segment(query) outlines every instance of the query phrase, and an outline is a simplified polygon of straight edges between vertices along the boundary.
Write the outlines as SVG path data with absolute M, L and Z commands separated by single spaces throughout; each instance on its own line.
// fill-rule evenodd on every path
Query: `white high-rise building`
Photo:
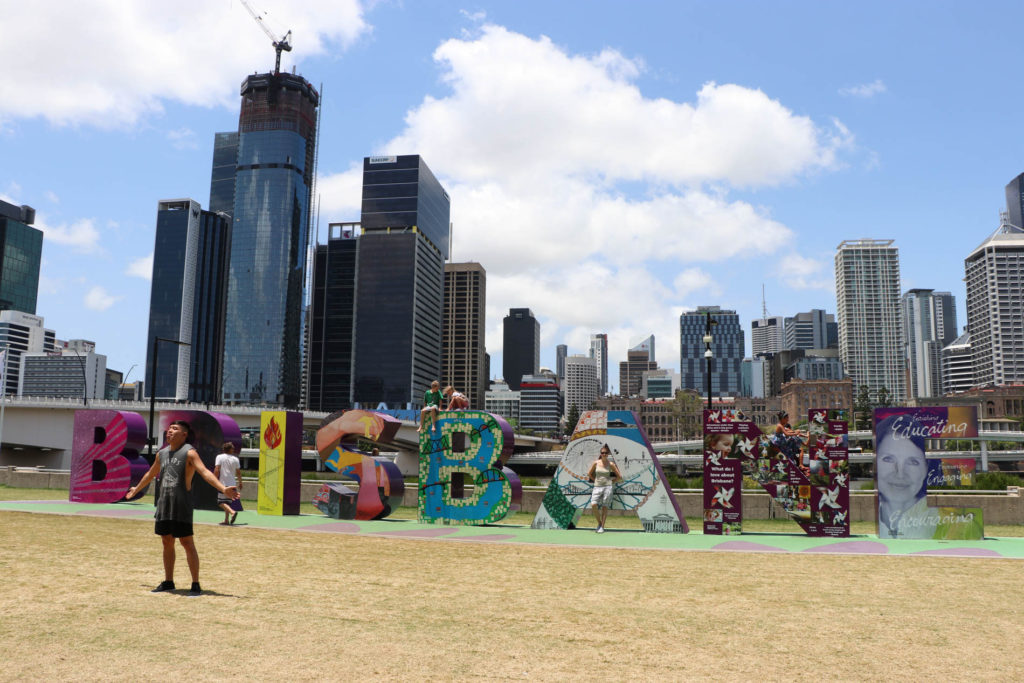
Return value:
M 564 415 L 568 415 L 571 408 L 574 404 L 580 413 L 589 409 L 599 395 L 599 372 L 597 359 L 587 356 L 574 354 L 566 357 L 565 362 L 565 370 L 566 374 L 563 385 L 564 397 Z
M 835 257 L 835 273 L 840 356 L 847 375 L 853 380 L 854 390 L 865 384 L 874 398 L 884 387 L 892 403 L 901 403 L 906 399 L 904 346 L 901 321 L 899 256 L 892 240 L 859 239 L 840 242 Z
M 942 388 L 943 394 L 959 393 L 967 390 L 974 386 L 973 360 L 969 333 L 965 332 L 962 335 L 942 349 Z
M 17 395 L 21 373 L 21 358 L 23 353 L 39 353 L 52 352 L 56 350 L 55 332 L 44 328 L 44 321 L 42 317 L 15 310 L 2 310 L 0 314 L 0 350 L 6 349 L 2 373 L 4 381 L 3 393 L 7 395 Z
M 965 258 L 966 303 L 968 327 L 973 358 L 974 386 L 987 386 L 1024 383 L 1024 228 L 1010 224 L 1007 215 L 1003 214 L 1000 227 Z
M 752 356 L 756 358 L 759 354 L 774 353 L 785 349 L 785 318 L 781 316 L 770 316 L 759 319 L 752 320 L 752 333 L 751 337 L 752 345 Z
M 57 343 L 57 351 L 23 353 L 21 357 L 18 396 L 61 397 L 103 399 L 105 394 L 106 356 L 95 352 L 95 344 L 90 341 L 76 339 Z
M 606 395 L 609 391 L 608 378 L 608 338 L 606 333 L 598 333 L 590 335 L 590 346 L 589 355 L 597 361 L 598 365 L 598 372 L 600 385 L 599 390 L 601 396 Z
M 903 334 L 906 346 L 906 360 L 909 380 L 908 391 L 910 397 L 916 398 L 937 397 L 942 395 L 942 349 L 955 340 L 957 327 L 954 296 L 948 292 L 936 292 L 930 289 L 910 289 L 902 297 Z

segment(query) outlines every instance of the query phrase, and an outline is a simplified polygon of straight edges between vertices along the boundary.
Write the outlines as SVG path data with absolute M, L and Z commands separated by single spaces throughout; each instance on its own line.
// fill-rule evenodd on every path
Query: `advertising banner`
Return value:
M 939 461 L 931 466 L 925 454 L 927 439 L 977 437 L 977 415 L 973 407 L 930 407 L 916 408 L 886 407 L 875 410 L 876 487 L 878 494 L 878 538 L 957 539 L 982 539 L 984 534 L 981 510 L 976 508 L 928 508 L 927 497 L 929 480 L 934 477 L 946 480 L 946 470 Z M 949 467 L 950 479 L 963 479 L 962 474 L 956 474 Z

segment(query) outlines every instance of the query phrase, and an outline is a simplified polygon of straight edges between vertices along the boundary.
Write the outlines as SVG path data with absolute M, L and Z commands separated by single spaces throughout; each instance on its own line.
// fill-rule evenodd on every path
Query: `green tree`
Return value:
M 889 392 L 886 387 L 882 386 L 877 393 L 877 400 L 875 404 L 876 407 L 886 407 L 892 405 L 891 397 Z
M 574 431 L 575 427 L 579 420 L 580 416 L 580 412 L 576 404 L 571 404 L 566 421 L 566 426 L 565 431 L 567 435 L 571 435 Z
M 871 417 L 873 408 L 870 396 L 870 391 L 868 385 L 859 385 L 858 392 L 854 404 L 854 419 L 858 430 L 870 429 L 871 423 Z

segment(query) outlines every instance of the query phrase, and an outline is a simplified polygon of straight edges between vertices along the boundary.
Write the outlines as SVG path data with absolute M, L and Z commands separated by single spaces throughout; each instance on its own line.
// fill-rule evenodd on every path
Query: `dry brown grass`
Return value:
M 1021 561 L 907 557 L 860 557 L 590 549 L 415 540 L 203 526 L 196 531 L 206 595 L 196 599 L 148 592 L 161 578 L 159 546 L 150 522 L 0 512 L 0 680 L 165 680 L 170 678 L 280 680 L 515 678 L 598 679 L 1013 679 L 1021 676 L 1024 617 L 1020 593 Z M 179 551 L 177 585 L 187 587 L 187 569 Z

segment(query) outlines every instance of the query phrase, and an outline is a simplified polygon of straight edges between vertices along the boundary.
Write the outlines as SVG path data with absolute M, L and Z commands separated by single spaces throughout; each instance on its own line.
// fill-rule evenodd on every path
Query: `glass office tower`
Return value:
M 359 223 L 333 223 L 328 226 L 328 239 L 326 244 L 318 244 L 315 249 L 310 307 L 309 333 L 307 397 L 305 408 L 309 410 L 329 412 L 351 408 L 354 319 L 355 309 L 356 257 L 359 229 Z
M 0 247 L 2 254 L 0 261 L 0 310 L 14 310 L 32 314 L 36 314 L 36 308 L 43 236 L 43 232 L 31 226 L 34 222 L 35 210 L 28 206 L 16 206 L 0 200 Z
M 540 347 L 540 325 L 529 308 L 510 308 L 509 313 L 503 320 L 503 377 L 511 390 L 519 391 L 523 376 L 537 375 L 539 371 Z
M 154 389 L 156 398 L 210 402 L 218 400 L 223 356 L 224 322 L 224 307 L 230 234 L 225 217 L 201 209 L 197 201 L 189 199 L 159 201 L 155 240 L 145 378 L 147 395 Z M 156 376 L 153 375 L 153 344 L 156 337 L 187 342 L 188 346 L 163 343 L 157 351 Z
M 419 406 L 430 382 L 441 378 L 444 263 L 449 254 L 450 198 L 419 155 L 369 157 L 364 159 L 363 191 L 361 221 L 362 233 L 357 251 L 356 315 L 353 374 L 353 400 L 363 406 L 374 407 L 383 402 L 392 407 Z
M 303 295 L 310 230 L 310 205 L 314 175 L 318 93 L 303 77 L 285 73 L 252 75 L 243 82 L 234 183 L 230 262 L 225 319 L 223 398 L 224 402 L 298 407 L 302 384 Z M 223 166 L 230 165 L 230 139 L 222 141 Z
M 745 337 L 736 310 L 724 310 L 717 306 L 699 306 L 696 310 L 682 313 L 680 317 L 680 368 L 682 389 L 694 389 L 704 395 L 707 391 L 708 366 L 710 365 L 711 389 L 712 396 L 740 396 L 742 389 L 742 364 L 745 354 Z M 708 324 L 708 313 L 713 324 L 711 331 L 712 340 L 710 348 L 712 355 L 709 363 L 705 356 L 706 346 L 703 340 Z

